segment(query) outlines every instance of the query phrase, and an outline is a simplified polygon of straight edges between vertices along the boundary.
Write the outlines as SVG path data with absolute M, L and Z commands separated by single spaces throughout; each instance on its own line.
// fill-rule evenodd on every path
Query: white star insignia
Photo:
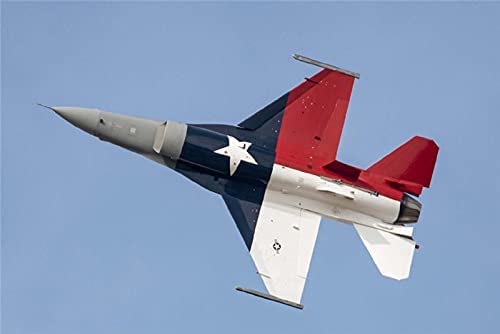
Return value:
M 251 164 L 258 165 L 258 164 L 253 157 L 248 151 L 248 149 L 253 144 L 249 142 L 239 141 L 233 137 L 228 135 L 228 146 L 218 149 L 214 153 L 230 157 L 229 158 L 229 168 L 231 177 L 235 173 L 241 161 L 244 161 Z

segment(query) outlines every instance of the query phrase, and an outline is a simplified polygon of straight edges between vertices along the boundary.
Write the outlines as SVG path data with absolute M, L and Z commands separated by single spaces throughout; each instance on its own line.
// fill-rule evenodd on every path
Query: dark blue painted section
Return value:
M 236 126 L 217 124 L 210 124 L 188 125 L 185 142 L 179 159 L 176 164 L 175 169 L 179 172 L 203 187 L 222 196 L 248 249 L 250 250 L 260 209 L 271 173 L 275 158 L 275 150 L 279 134 L 283 112 L 287 103 L 288 93 L 287 93 L 269 105 Z M 229 157 L 213 153 L 215 151 L 228 145 L 227 135 L 234 137 L 238 140 L 252 143 L 248 151 L 257 162 L 258 166 L 242 161 L 234 174 L 230 177 L 229 170 Z
M 263 126 L 267 122 L 279 113 L 283 111 L 286 106 L 288 101 L 289 93 L 287 93 L 282 96 L 265 107 L 238 124 L 240 127 L 251 130 L 256 130 Z
M 244 201 L 251 202 L 260 205 L 262 202 L 266 187 L 267 186 L 260 181 L 244 180 L 236 180 L 225 177 L 216 176 L 212 174 L 204 172 L 202 168 L 179 161 L 176 165 L 175 170 L 182 174 L 206 189 L 221 195 L 228 195 Z
M 217 132 L 230 135 L 241 140 L 249 141 L 261 147 L 274 152 L 276 147 L 284 111 L 288 101 L 289 93 L 287 93 L 281 97 L 240 123 L 238 127 L 229 125 L 217 124 L 198 124 L 197 127 L 205 128 Z
M 203 187 L 222 196 L 249 251 L 253 240 L 256 224 L 262 201 L 263 201 L 266 185 L 260 181 L 253 182 L 252 180 L 236 180 L 225 177 L 216 176 L 210 173 L 206 173 L 201 167 L 192 165 L 182 161 L 178 161 L 175 169 L 182 174 Z
M 223 198 L 229 210 L 246 245 L 249 251 L 252 244 L 257 220 L 261 205 L 255 203 L 244 201 L 228 195 L 223 195 Z
M 184 145 L 179 160 L 199 167 L 207 173 L 215 176 L 224 177 L 229 177 L 229 157 L 214 153 L 218 149 L 228 146 L 229 142 L 227 135 L 207 129 L 189 125 Z M 263 184 L 267 184 L 271 174 L 274 161 L 274 152 L 265 149 L 253 143 L 247 151 L 253 156 L 257 163 L 257 165 L 242 161 L 236 171 L 231 177 L 232 180 L 246 180 L 252 182 L 259 182 Z M 239 141 L 246 140 L 241 138 L 236 137 Z

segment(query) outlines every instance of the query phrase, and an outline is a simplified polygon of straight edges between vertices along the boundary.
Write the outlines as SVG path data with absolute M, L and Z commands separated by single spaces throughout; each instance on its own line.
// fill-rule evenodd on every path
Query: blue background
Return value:
M 500 4 L 418 4 L 324 3 L 212 4 L 2 3 L 2 53 L 2 333 L 163 333 L 168 332 L 287 333 L 443 333 L 498 332 L 500 261 L 498 208 L 499 184 L 498 132 L 500 88 Z M 91 137 L 34 103 L 82 106 L 164 120 L 237 123 L 317 70 L 289 57 L 296 52 L 361 73 L 361 80 L 356 81 L 339 153 L 340 160 L 365 168 L 416 133 L 434 138 L 441 148 L 431 190 L 422 195 L 424 209 L 414 235 L 422 247 L 416 255 L 410 280 L 399 282 L 381 277 L 351 226 L 323 220 L 303 300 L 304 312 L 235 292 L 234 285 L 264 290 L 243 243 L 221 199 L 162 166 Z

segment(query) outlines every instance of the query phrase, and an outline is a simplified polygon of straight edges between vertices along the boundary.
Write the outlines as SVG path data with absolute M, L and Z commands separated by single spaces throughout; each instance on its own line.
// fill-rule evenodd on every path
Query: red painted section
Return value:
M 362 170 L 358 168 L 344 163 L 337 160 L 335 160 L 329 164 L 325 165 L 324 168 L 327 172 L 328 171 L 341 175 L 345 178 L 350 180 L 355 181 L 358 179 L 360 174 L 361 174 Z
M 284 113 L 276 150 L 276 163 L 318 175 L 323 173 L 322 167 L 335 160 L 353 85 L 354 78 L 348 75 L 327 69 L 324 69 L 291 91 L 288 100 Z
M 375 164 L 367 170 L 348 165 L 336 160 L 337 152 L 352 90 L 354 78 L 348 75 L 330 70 L 324 69 L 289 92 L 276 149 L 276 163 L 308 173 L 340 180 L 346 183 L 377 192 L 392 199 L 401 200 L 404 191 L 419 196 L 423 187 L 429 187 L 438 151 L 437 145 L 431 140 L 420 137 L 415 137 Z
M 430 185 L 439 148 L 434 141 L 421 137 L 415 137 L 410 140 L 386 156 L 365 171 L 338 161 L 335 161 L 325 166 L 321 175 L 339 179 L 344 182 L 377 192 L 383 195 L 396 200 L 401 200 L 403 193 L 409 193 L 418 196 L 421 194 L 423 187 L 429 187 Z
M 415 136 L 366 170 L 368 173 L 382 176 L 384 182 L 396 189 L 416 195 L 420 195 L 423 187 L 429 187 L 430 185 L 439 149 L 435 142 L 426 138 Z

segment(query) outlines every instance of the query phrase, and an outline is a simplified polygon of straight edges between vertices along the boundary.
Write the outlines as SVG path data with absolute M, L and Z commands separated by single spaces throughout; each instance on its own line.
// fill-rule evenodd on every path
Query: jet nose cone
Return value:
M 82 108 L 76 107 L 48 107 L 51 109 L 64 119 L 75 126 L 95 136 L 97 132 L 97 126 L 99 121 L 99 117 L 100 111 L 95 109 Z

